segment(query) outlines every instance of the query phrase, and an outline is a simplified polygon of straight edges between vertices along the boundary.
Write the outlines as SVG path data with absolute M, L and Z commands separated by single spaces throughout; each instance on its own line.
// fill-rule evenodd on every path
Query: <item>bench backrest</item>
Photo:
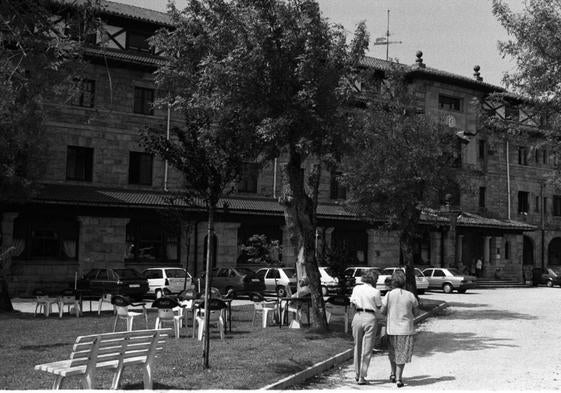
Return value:
M 70 358 L 72 367 L 86 365 L 88 368 L 95 367 L 96 363 L 114 361 L 123 361 L 128 358 L 133 358 L 144 357 L 143 362 L 148 363 L 152 361 L 155 355 L 163 349 L 163 345 L 166 339 L 170 336 L 172 329 L 169 328 L 165 329 L 139 330 L 134 331 L 107 333 L 84 336 L 77 337 Z

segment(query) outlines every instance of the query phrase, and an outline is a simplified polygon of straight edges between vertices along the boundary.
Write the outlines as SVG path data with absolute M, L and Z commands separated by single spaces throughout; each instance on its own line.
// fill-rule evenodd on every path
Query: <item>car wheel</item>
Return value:
M 451 293 L 453 290 L 453 288 L 451 284 L 447 283 L 443 285 L 443 289 L 444 293 Z
M 259 302 L 264 300 L 262 299 L 264 299 L 262 295 L 258 293 L 253 293 L 249 295 L 250 299 L 250 300 L 254 302 Z
M 327 296 L 328 294 L 328 290 L 326 286 L 321 286 L 322 297 L 323 296 Z
M 546 284 L 548 288 L 549 287 L 553 287 L 553 282 L 550 280 L 548 280 Z
M 277 295 L 280 297 L 286 297 L 287 293 L 286 289 L 282 286 L 278 286 L 276 289 Z
M 458 289 L 458 293 L 463 293 L 461 294 L 466 293 L 467 290 L 465 289 Z
M 162 297 L 162 290 L 158 289 L 155 292 L 155 298 L 157 299 Z
M 164 288 L 162 292 L 163 292 L 163 296 L 169 296 L 173 293 L 167 288 Z

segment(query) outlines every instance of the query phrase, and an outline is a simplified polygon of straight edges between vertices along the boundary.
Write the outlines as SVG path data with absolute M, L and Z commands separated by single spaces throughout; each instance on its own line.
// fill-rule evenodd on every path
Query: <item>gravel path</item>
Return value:
M 431 318 L 418 326 L 418 336 L 412 363 L 406 365 L 404 373 L 405 389 L 426 390 L 560 390 L 561 384 L 561 288 L 533 288 L 487 289 L 474 290 L 465 294 L 444 294 L 430 291 L 422 298 L 446 300 L 450 306 L 437 317 Z M 373 358 L 368 377 L 371 385 L 359 386 L 354 382 L 354 372 L 352 364 L 341 367 L 307 385 L 304 389 L 397 389 L 394 384 L 388 383 L 389 367 L 386 353 L 378 353 Z

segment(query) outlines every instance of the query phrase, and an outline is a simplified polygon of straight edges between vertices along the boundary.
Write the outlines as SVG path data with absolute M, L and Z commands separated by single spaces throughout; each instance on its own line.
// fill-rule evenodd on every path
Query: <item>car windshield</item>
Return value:
M 290 278 L 296 278 L 297 276 L 296 269 L 292 268 L 283 268 L 283 270 L 289 279 Z
M 142 279 L 142 277 L 136 270 L 132 269 L 114 269 L 114 273 L 122 280 L 138 279 Z
M 255 273 L 250 269 L 248 268 L 236 268 L 235 270 L 241 275 L 251 275 Z
M 555 267 L 550 267 L 548 268 L 549 272 L 549 274 L 555 277 L 557 277 L 561 275 L 561 266 L 557 266 Z
M 182 269 L 166 269 L 166 274 L 168 278 L 185 278 L 186 272 Z M 186 276 L 189 277 L 189 275 Z
M 456 276 L 460 276 L 461 275 L 459 271 L 455 268 L 449 268 L 447 269 L 452 275 Z

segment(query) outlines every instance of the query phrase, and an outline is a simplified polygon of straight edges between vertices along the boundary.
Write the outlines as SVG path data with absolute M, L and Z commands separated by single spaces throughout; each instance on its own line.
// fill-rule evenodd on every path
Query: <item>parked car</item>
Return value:
M 148 294 L 158 298 L 164 295 L 178 293 L 186 289 L 188 290 L 193 288 L 193 283 L 192 276 L 182 268 L 174 267 L 158 267 L 156 268 L 151 268 L 144 270 L 142 274 L 148 282 L 149 287 Z
M 376 288 L 382 292 L 386 292 L 389 287 L 385 282 L 386 276 L 382 277 L 381 271 L 379 267 L 365 266 L 353 266 L 349 267 L 345 270 L 346 282 L 347 286 L 354 285 L 358 285 L 362 284 L 362 275 L 366 273 L 366 271 L 371 270 L 375 270 L 379 275 L 378 282 L 377 280 Z
M 424 294 L 429 287 L 429 282 L 421 270 L 415 267 L 415 280 L 418 294 Z M 384 268 L 382 271 L 383 280 L 385 284 L 384 289 L 385 291 L 389 290 L 389 285 L 386 284 L 390 282 L 385 279 L 389 279 L 395 270 L 399 269 L 405 272 L 405 267 L 401 266 L 402 267 L 392 267 Z
M 214 268 L 211 272 L 211 287 L 217 288 L 224 295 L 232 291 L 234 298 L 243 295 L 255 298 L 262 298 L 265 290 L 265 285 L 262 279 L 255 273 L 251 270 L 246 268 L 239 268 L 224 267 L 220 268 Z M 205 290 L 204 289 L 205 276 L 204 273 L 200 276 L 202 286 L 201 291 Z
M 147 280 L 137 271 L 131 268 L 97 268 L 89 271 L 87 274 L 77 281 L 77 291 L 81 294 L 92 296 L 97 296 L 101 297 L 106 294 L 117 295 L 125 295 L 137 300 L 141 299 L 145 296 L 149 289 Z
M 553 267 L 549 267 L 544 269 L 538 268 L 534 268 L 533 271 L 534 280 L 534 285 L 543 284 L 547 285 L 548 287 L 552 287 L 555 285 L 561 285 L 561 266 L 555 266 Z
M 339 278 L 335 277 L 330 274 L 330 269 L 327 267 L 319 267 L 322 295 L 325 296 L 338 293 L 340 289 Z
M 464 293 L 469 289 L 476 287 L 476 277 L 462 274 L 455 268 L 428 268 L 423 270 L 423 273 L 427 278 L 429 282 L 429 288 L 434 289 L 441 289 L 446 293 L 450 293 L 454 290 L 456 290 L 460 293 Z
M 264 280 L 265 286 L 266 287 L 265 291 L 270 294 L 274 294 L 283 297 L 287 296 L 289 293 L 296 293 L 297 287 L 297 273 L 295 268 L 281 268 L 272 267 L 268 268 L 262 268 L 256 271 L 256 275 Z

